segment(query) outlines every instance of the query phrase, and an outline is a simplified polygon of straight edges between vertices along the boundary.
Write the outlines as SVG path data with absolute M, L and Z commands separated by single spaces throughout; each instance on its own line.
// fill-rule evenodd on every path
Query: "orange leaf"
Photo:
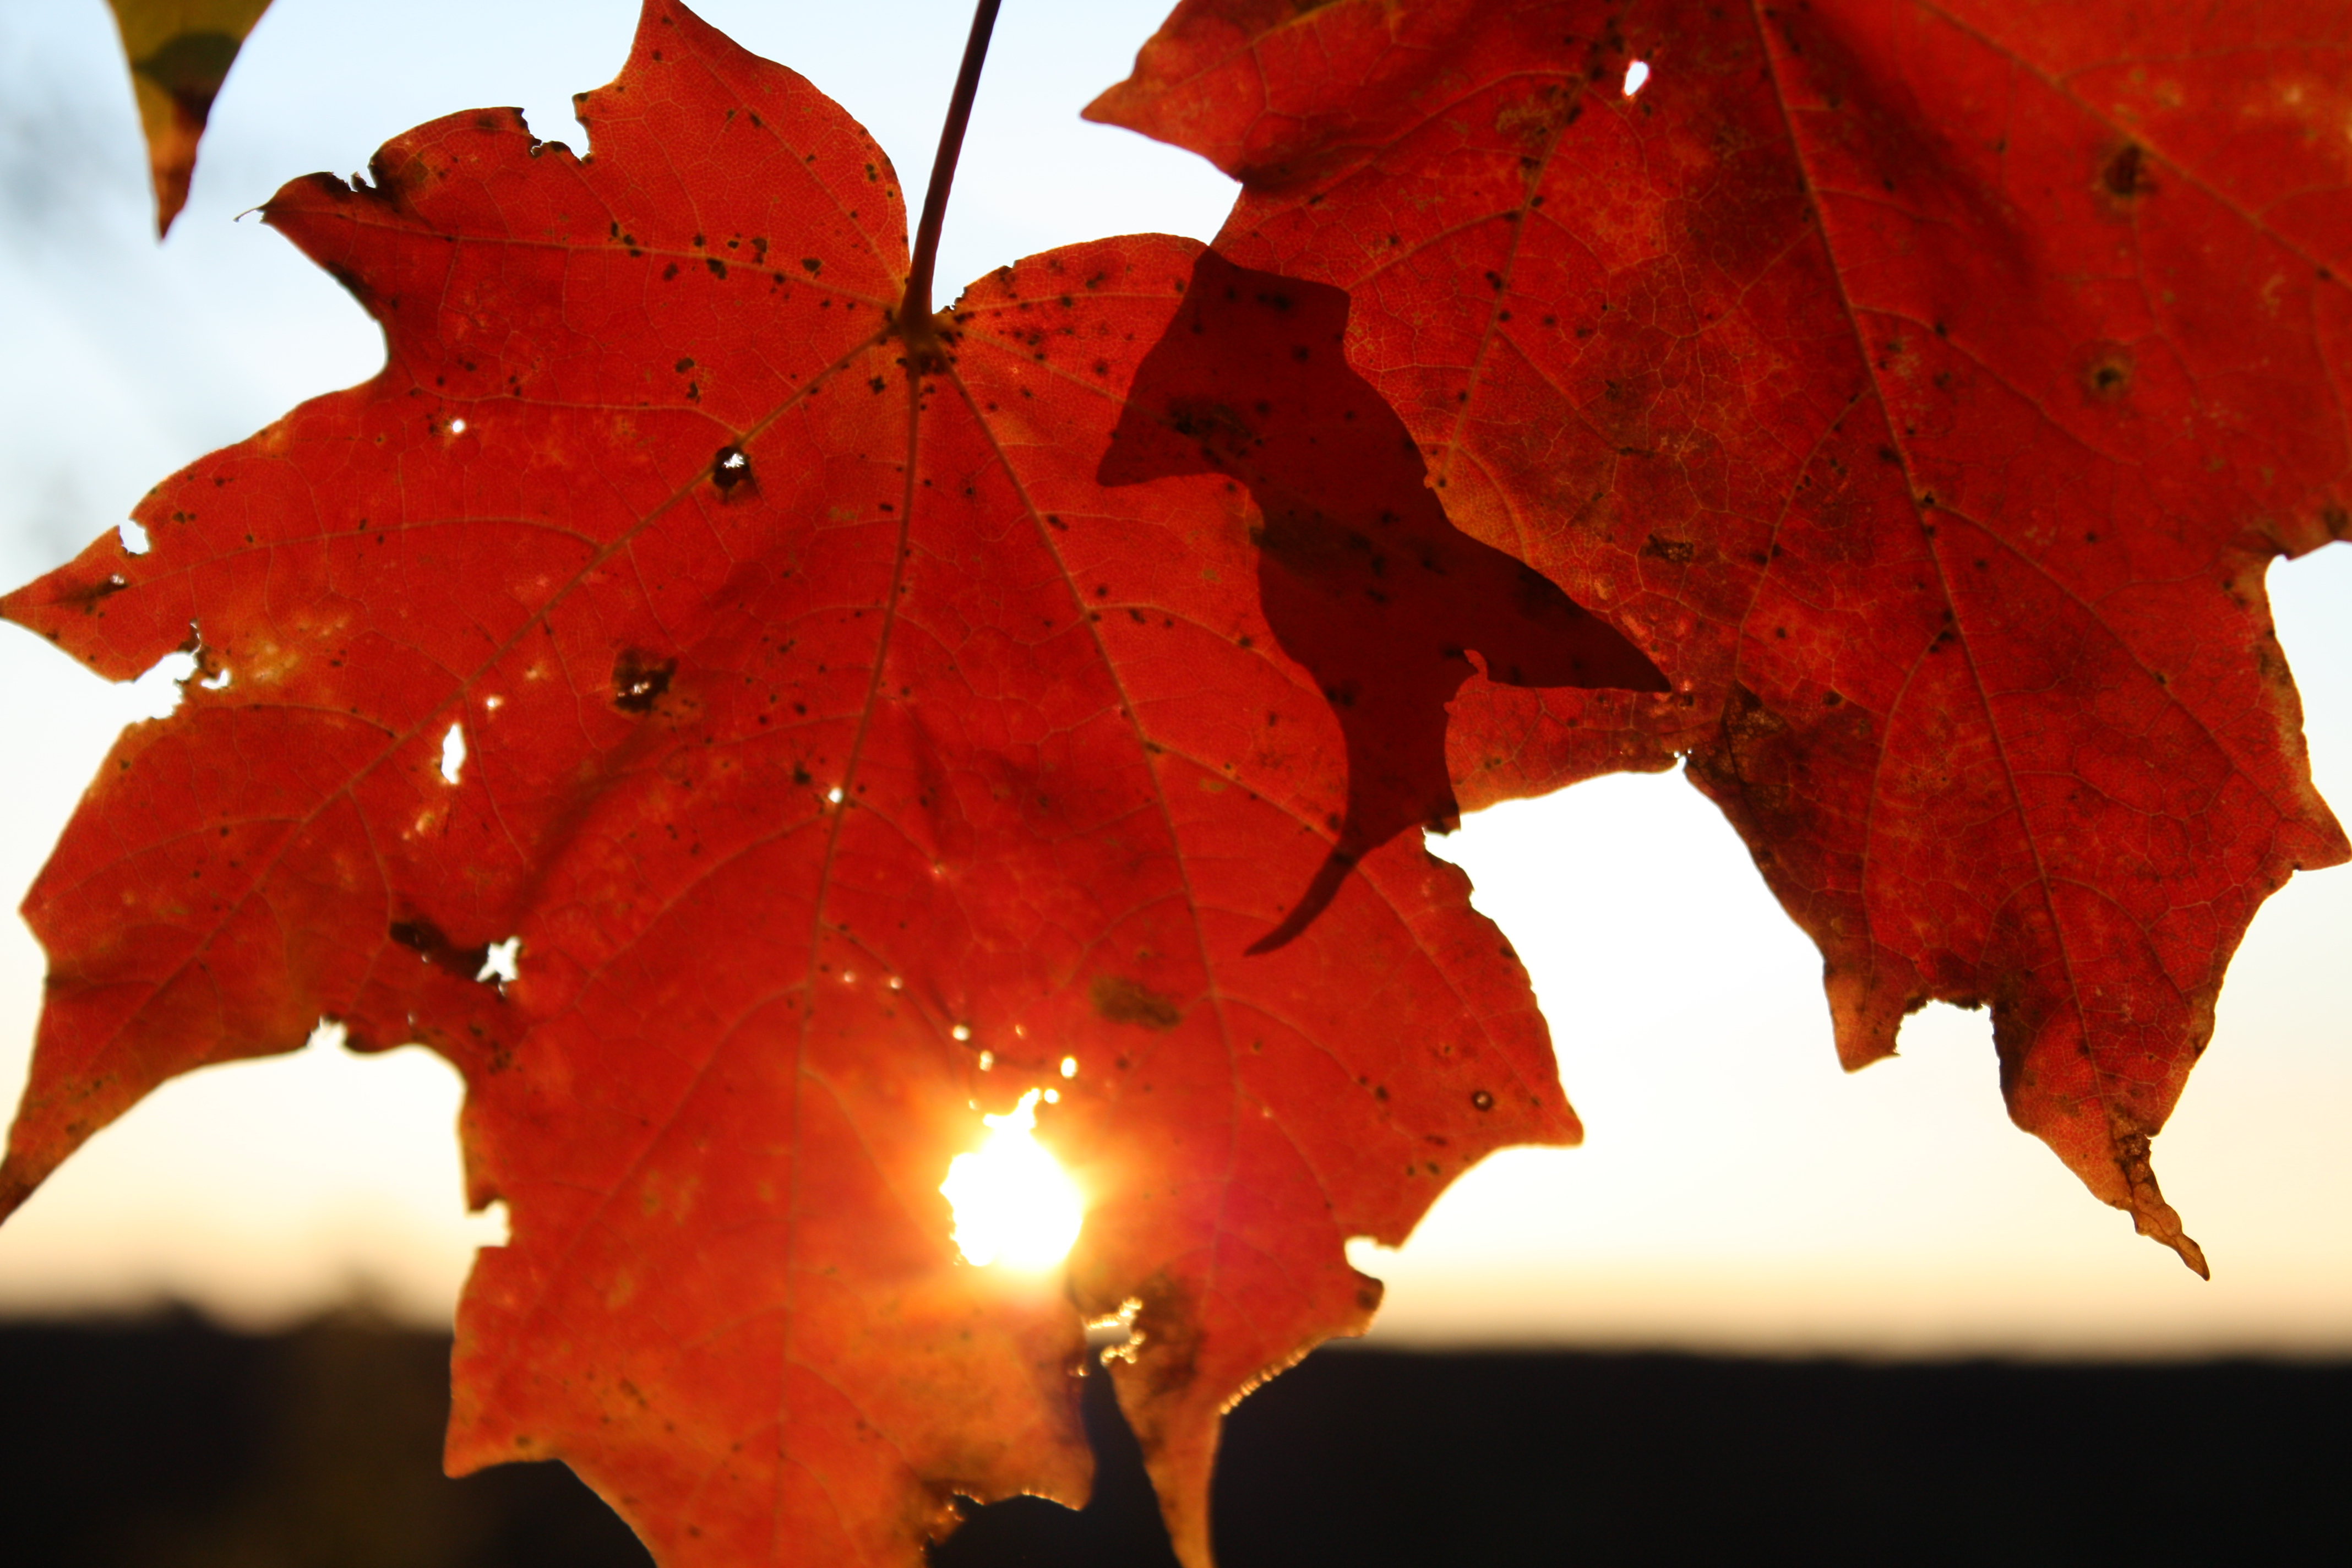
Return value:
M 1465 689 L 1449 744 L 1471 805 L 1688 755 L 1690 777 L 1731 817 L 1787 910 L 1821 945 L 1841 1058 L 1855 1068 L 1892 1052 L 1901 1018 L 1931 999 L 1991 1005 L 2011 1113 L 2143 1229 L 2205 1265 L 2157 1188 L 2147 1154 L 2208 1036 L 2224 967 L 2257 907 L 2292 871 L 2344 860 L 2346 838 L 2309 784 L 2296 698 L 2265 606 L 2266 563 L 2346 535 L 2352 495 L 2341 365 L 2352 360 L 2352 10 L 2337 0 L 2045 5 L 1829 0 L 1763 12 L 1677 0 L 1605 7 L 1566 0 L 1187 0 L 1090 114 L 1196 150 L 1246 184 L 1216 248 L 1237 264 L 1350 293 L 1347 358 L 1402 416 L 1458 528 L 1517 556 L 1643 644 L 1680 698 Z

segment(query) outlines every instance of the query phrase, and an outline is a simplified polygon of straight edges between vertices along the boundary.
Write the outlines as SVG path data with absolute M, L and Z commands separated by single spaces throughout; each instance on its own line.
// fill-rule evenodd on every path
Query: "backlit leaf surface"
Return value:
M 890 321 L 908 270 L 898 178 L 870 138 L 804 81 L 656 2 L 618 80 L 581 100 L 593 157 L 535 141 L 510 110 L 455 114 L 387 143 L 358 189 L 324 175 L 288 184 L 264 213 L 383 323 L 386 370 L 173 476 L 140 506 L 143 553 L 110 535 L 4 608 L 118 680 L 184 647 L 201 665 L 176 714 L 125 732 L 26 904 L 53 965 L 32 1078 L 0 1174 L 4 1214 L 83 1141 L 174 1073 L 297 1047 L 327 1017 L 363 1049 L 423 1039 L 463 1070 L 471 1194 L 510 1205 L 512 1242 L 482 1254 L 459 1309 L 452 1468 L 561 1456 L 625 1512 L 667 1564 L 913 1563 L 952 1494 L 1084 1496 L 1089 1473 L 1071 1384 L 1085 1321 L 1134 1303 L 1138 1345 L 1114 1370 L 1187 1561 L 1206 1562 L 1205 1490 L 1220 1410 L 1256 1378 L 1369 1320 L 1380 1292 L 1345 1262 L 1349 1237 L 1400 1241 L 1448 1179 L 1495 1146 L 1576 1138 L 1523 970 L 1412 828 L 1450 817 L 1443 706 L 1466 679 L 1661 681 L 1642 656 L 1542 579 L 1444 522 L 1402 426 L 1337 354 L 1349 305 L 1337 289 L 1244 278 L 1189 241 L 1145 236 L 1055 251 L 992 275 L 912 353 Z M 1047 1089 L 1040 1129 L 1091 1205 L 1065 1279 L 960 1263 L 940 1183 L 991 1113 Z
M 2209 1037 L 2222 971 L 2257 907 L 2294 870 L 2343 860 L 2345 837 L 2309 785 L 2296 700 L 2262 585 L 2268 562 L 2346 535 L 2352 492 L 2344 372 L 2352 356 L 2352 8 L 2333 0 L 2210 5 L 2189 0 L 1829 0 L 1768 7 L 1580 0 L 1187 0 L 1091 114 L 1196 150 L 1246 184 L 1216 248 L 1236 264 L 1339 288 L 1353 296 L 1345 352 L 1418 440 L 1454 524 L 1531 564 L 1641 642 L 1676 685 L 1675 698 L 1472 689 L 1450 736 L 1459 795 L 1473 805 L 1687 754 L 1690 777 L 1731 817 L 1782 903 L 1822 948 L 1841 1058 L 1854 1068 L 1891 1053 L 1901 1017 L 1933 998 L 1991 1005 L 2009 1107 L 2096 1192 L 2203 1269 L 2149 1170 L 2148 1149 Z
M 122 43 L 150 157 L 159 236 L 167 232 L 186 201 L 199 144 L 214 102 L 243 43 L 269 5 L 269 0 L 109 0 Z

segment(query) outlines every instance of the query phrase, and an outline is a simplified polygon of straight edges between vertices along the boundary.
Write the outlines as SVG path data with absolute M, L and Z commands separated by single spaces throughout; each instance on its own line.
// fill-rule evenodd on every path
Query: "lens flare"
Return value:
M 1057 1266 L 1079 1234 L 1084 1205 L 1075 1185 L 1034 1135 L 1040 1090 L 1031 1089 L 1004 1115 L 984 1114 L 982 1120 L 992 1131 L 982 1149 L 954 1157 L 940 1190 L 951 1205 L 955 1241 L 965 1261 L 982 1268 L 1001 1262 L 1013 1270 L 1039 1271 Z

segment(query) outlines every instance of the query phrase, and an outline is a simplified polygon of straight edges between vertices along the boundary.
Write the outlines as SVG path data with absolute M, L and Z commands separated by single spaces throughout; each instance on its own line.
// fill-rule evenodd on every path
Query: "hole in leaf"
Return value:
M 1130 1363 L 1135 1360 L 1136 1351 L 1144 1342 L 1144 1336 L 1134 1328 L 1135 1320 L 1144 1305 L 1139 1298 L 1129 1297 L 1115 1312 L 1087 1321 L 1085 1326 L 1087 1348 L 1098 1352 L 1101 1360 L 1106 1363 L 1115 1359 Z
M 616 657 L 612 674 L 614 706 L 624 711 L 641 715 L 651 711 L 658 699 L 668 689 L 676 669 L 676 659 L 655 662 L 649 655 L 634 649 L 625 649 Z
M 713 461 L 712 479 L 722 493 L 731 492 L 737 485 L 751 478 L 751 464 L 748 456 L 739 447 L 729 445 L 719 449 Z
M 1032 1089 L 1005 1115 L 982 1115 L 990 1131 L 981 1149 L 954 1157 L 940 1190 L 950 1204 L 954 1218 L 953 1238 L 965 1261 L 981 1268 L 999 1263 L 1021 1271 L 1045 1270 L 1058 1265 L 1076 1238 L 1083 1218 L 1083 1204 L 1076 1186 L 1034 1135 L 1035 1108 L 1042 1095 Z
M 150 536 L 142 524 L 132 520 L 125 520 L 118 525 L 118 535 L 125 552 L 136 555 L 147 553 L 151 547 Z
M 461 723 L 452 723 L 441 741 L 439 771 L 446 783 L 452 785 L 458 784 L 467 754 L 467 747 Z
M 518 934 L 499 942 L 488 944 L 484 951 L 484 961 L 475 978 L 478 981 L 504 985 L 519 980 L 519 967 L 520 939 Z
M 1624 78 L 1622 89 L 1623 95 L 1629 99 L 1639 93 L 1649 79 L 1652 69 L 1645 61 L 1635 59 L 1629 64 Z
M 179 650 L 167 654 L 135 680 L 132 689 L 140 699 L 136 710 L 139 717 L 158 720 L 167 718 L 176 711 L 184 698 L 184 684 L 195 676 L 199 666 L 192 651 Z

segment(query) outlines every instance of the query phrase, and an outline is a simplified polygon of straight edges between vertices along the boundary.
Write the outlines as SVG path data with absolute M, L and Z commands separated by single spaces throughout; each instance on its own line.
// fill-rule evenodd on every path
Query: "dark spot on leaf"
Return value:
M 387 933 L 392 940 L 417 952 L 426 962 L 470 982 L 479 974 L 488 959 L 488 943 L 468 947 L 458 947 L 433 921 L 418 916 L 391 922 Z
M 613 706 L 625 712 L 641 715 L 652 711 L 657 700 L 668 689 L 677 667 L 675 658 L 655 662 L 650 656 L 634 649 L 623 649 L 617 656 L 612 671 Z
M 2117 403 L 2130 392 L 2136 363 L 2131 350 L 2119 342 L 2102 341 L 2087 344 L 2077 355 L 2076 371 L 2079 384 L 2089 399 L 2102 403 Z
M 128 581 L 119 574 L 113 574 L 102 580 L 60 594 L 56 601 L 61 605 L 79 603 L 86 614 L 94 613 L 98 603 L 130 587 Z
M 1092 982 L 1089 993 L 1090 1002 L 1097 1014 L 1108 1022 L 1136 1025 L 1154 1031 L 1173 1028 L 1181 1019 L 1181 1012 L 1172 1000 L 1153 992 L 1133 979 L 1102 973 Z
M 2128 200 L 2148 193 L 2154 188 L 2144 164 L 2144 150 L 2137 143 L 2126 143 L 2110 157 L 2101 173 L 2100 181 L 2105 189 L 2115 197 Z

